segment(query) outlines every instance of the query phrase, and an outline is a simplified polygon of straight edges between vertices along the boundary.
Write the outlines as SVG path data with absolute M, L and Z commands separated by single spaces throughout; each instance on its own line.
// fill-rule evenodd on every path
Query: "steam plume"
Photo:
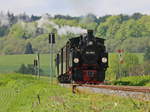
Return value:
M 74 27 L 66 25 L 64 26 L 62 26 L 58 27 L 60 26 L 56 24 L 52 21 L 50 21 L 48 16 L 43 16 L 38 22 L 38 27 L 40 28 L 44 28 L 44 26 L 48 24 L 54 27 L 57 31 L 58 35 L 67 35 L 67 33 L 80 34 L 86 33 L 86 30 L 81 28 L 82 27 Z

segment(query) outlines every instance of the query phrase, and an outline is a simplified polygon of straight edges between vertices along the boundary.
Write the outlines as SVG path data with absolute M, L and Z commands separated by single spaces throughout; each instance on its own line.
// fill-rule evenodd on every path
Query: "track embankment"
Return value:
M 127 97 L 134 98 L 141 100 L 150 101 L 150 87 L 134 86 L 121 86 L 105 85 L 86 85 L 70 84 L 61 84 L 61 86 L 69 88 L 72 88 L 73 93 L 77 93 L 79 92 L 81 93 L 87 91 L 85 92 L 94 93 L 105 94 L 110 95 L 114 95 Z

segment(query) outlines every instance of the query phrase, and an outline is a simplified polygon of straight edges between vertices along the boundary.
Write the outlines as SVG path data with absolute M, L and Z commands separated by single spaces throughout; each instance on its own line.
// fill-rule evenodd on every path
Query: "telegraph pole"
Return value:
M 50 46 L 49 46 L 50 60 L 50 74 L 51 82 L 53 82 L 54 66 L 53 63 L 54 62 L 53 57 L 54 51 L 54 47 L 53 49 L 55 42 L 55 34 L 54 33 L 50 33 L 49 36 L 49 42 Z

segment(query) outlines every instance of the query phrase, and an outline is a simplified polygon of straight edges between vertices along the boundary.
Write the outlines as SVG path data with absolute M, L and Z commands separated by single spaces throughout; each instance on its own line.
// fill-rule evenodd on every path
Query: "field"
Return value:
M 36 54 L 32 54 L 34 55 L 8 55 L 0 56 L 0 73 L 8 73 L 13 72 L 17 70 L 19 69 L 17 68 L 19 68 L 21 64 L 33 64 L 33 60 L 36 58 Z M 44 55 L 40 55 L 41 63 L 41 67 L 45 74 L 48 74 L 49 72 L 49 65 L 50 61 L 49 63 L 50 58 L 48 54 L 42 54 Z
M 36 58 L 36 54 L 32 54 L 34 55 L 3 55 L 5 56 L 1 55 L 0 58 L 0 73 L 11 73 L 17 70 L 19 69 L 17 68 L 19 68 L 21 64 L 33 64 L 33 60 Z M 41 66 L 41 67 L 44 72 L 44 74 L 48 75 L 49 73 L 49 68 L 50 58 L 49 54 L 42 54 L 41 56 L 40 54 Z M 144 62 L 143 61 L 143 54 L 139 54 L 141 53 L 137 54 L 137 55 L 139 58 L 140 63 Z M 111 61 L 111 59 L 112 55 L 119 55 L 117 54 L 110 54 L 109 56 L 109 60 Z M 109 61 L 109 65 L 111 65 L 111 62 L 110 62 Z
M 85 91 L 84 93 L 72 94 L 70 89 L 68 89 L 61 87 L 56 84 L 50 82 L 49 78 L 45 77 L 40 78 L 42 79 L 36 79 L 38 78 L 29 75 L 15 74 L 1 74 L 0 77 L 0 112 L 149 112 L 150 110 L 150 102 L 147 102 L 136 100 L 129 98 L 125 98 L 100 94 L 90 94 Z
M 147 75 L 143 76 L 134 76 L 124 77 L 118 80 L 116 80 L 112 83 L 115 85 L 123 85 L 136 86 L 149 86 L 150 88 L 150 75 L 145 76 Z

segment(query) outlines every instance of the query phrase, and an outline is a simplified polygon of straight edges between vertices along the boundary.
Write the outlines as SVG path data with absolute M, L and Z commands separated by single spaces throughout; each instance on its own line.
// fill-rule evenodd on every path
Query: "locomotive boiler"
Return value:
M 73 38 L 69 39 L 66 44 L 58 53 L 56 59 L 57 72 L 58 76 L 58 81 L 61 83 L 69 83 L 88 84 L 98 84 L 104 81 L 105 77 L 105 73 L 108 67 L 108 54 L 106 51 L 106 49 L 104 43 L 105 40 L 101 38 L 95 37 L 92 30 L 88 30 L 86 35 Z

